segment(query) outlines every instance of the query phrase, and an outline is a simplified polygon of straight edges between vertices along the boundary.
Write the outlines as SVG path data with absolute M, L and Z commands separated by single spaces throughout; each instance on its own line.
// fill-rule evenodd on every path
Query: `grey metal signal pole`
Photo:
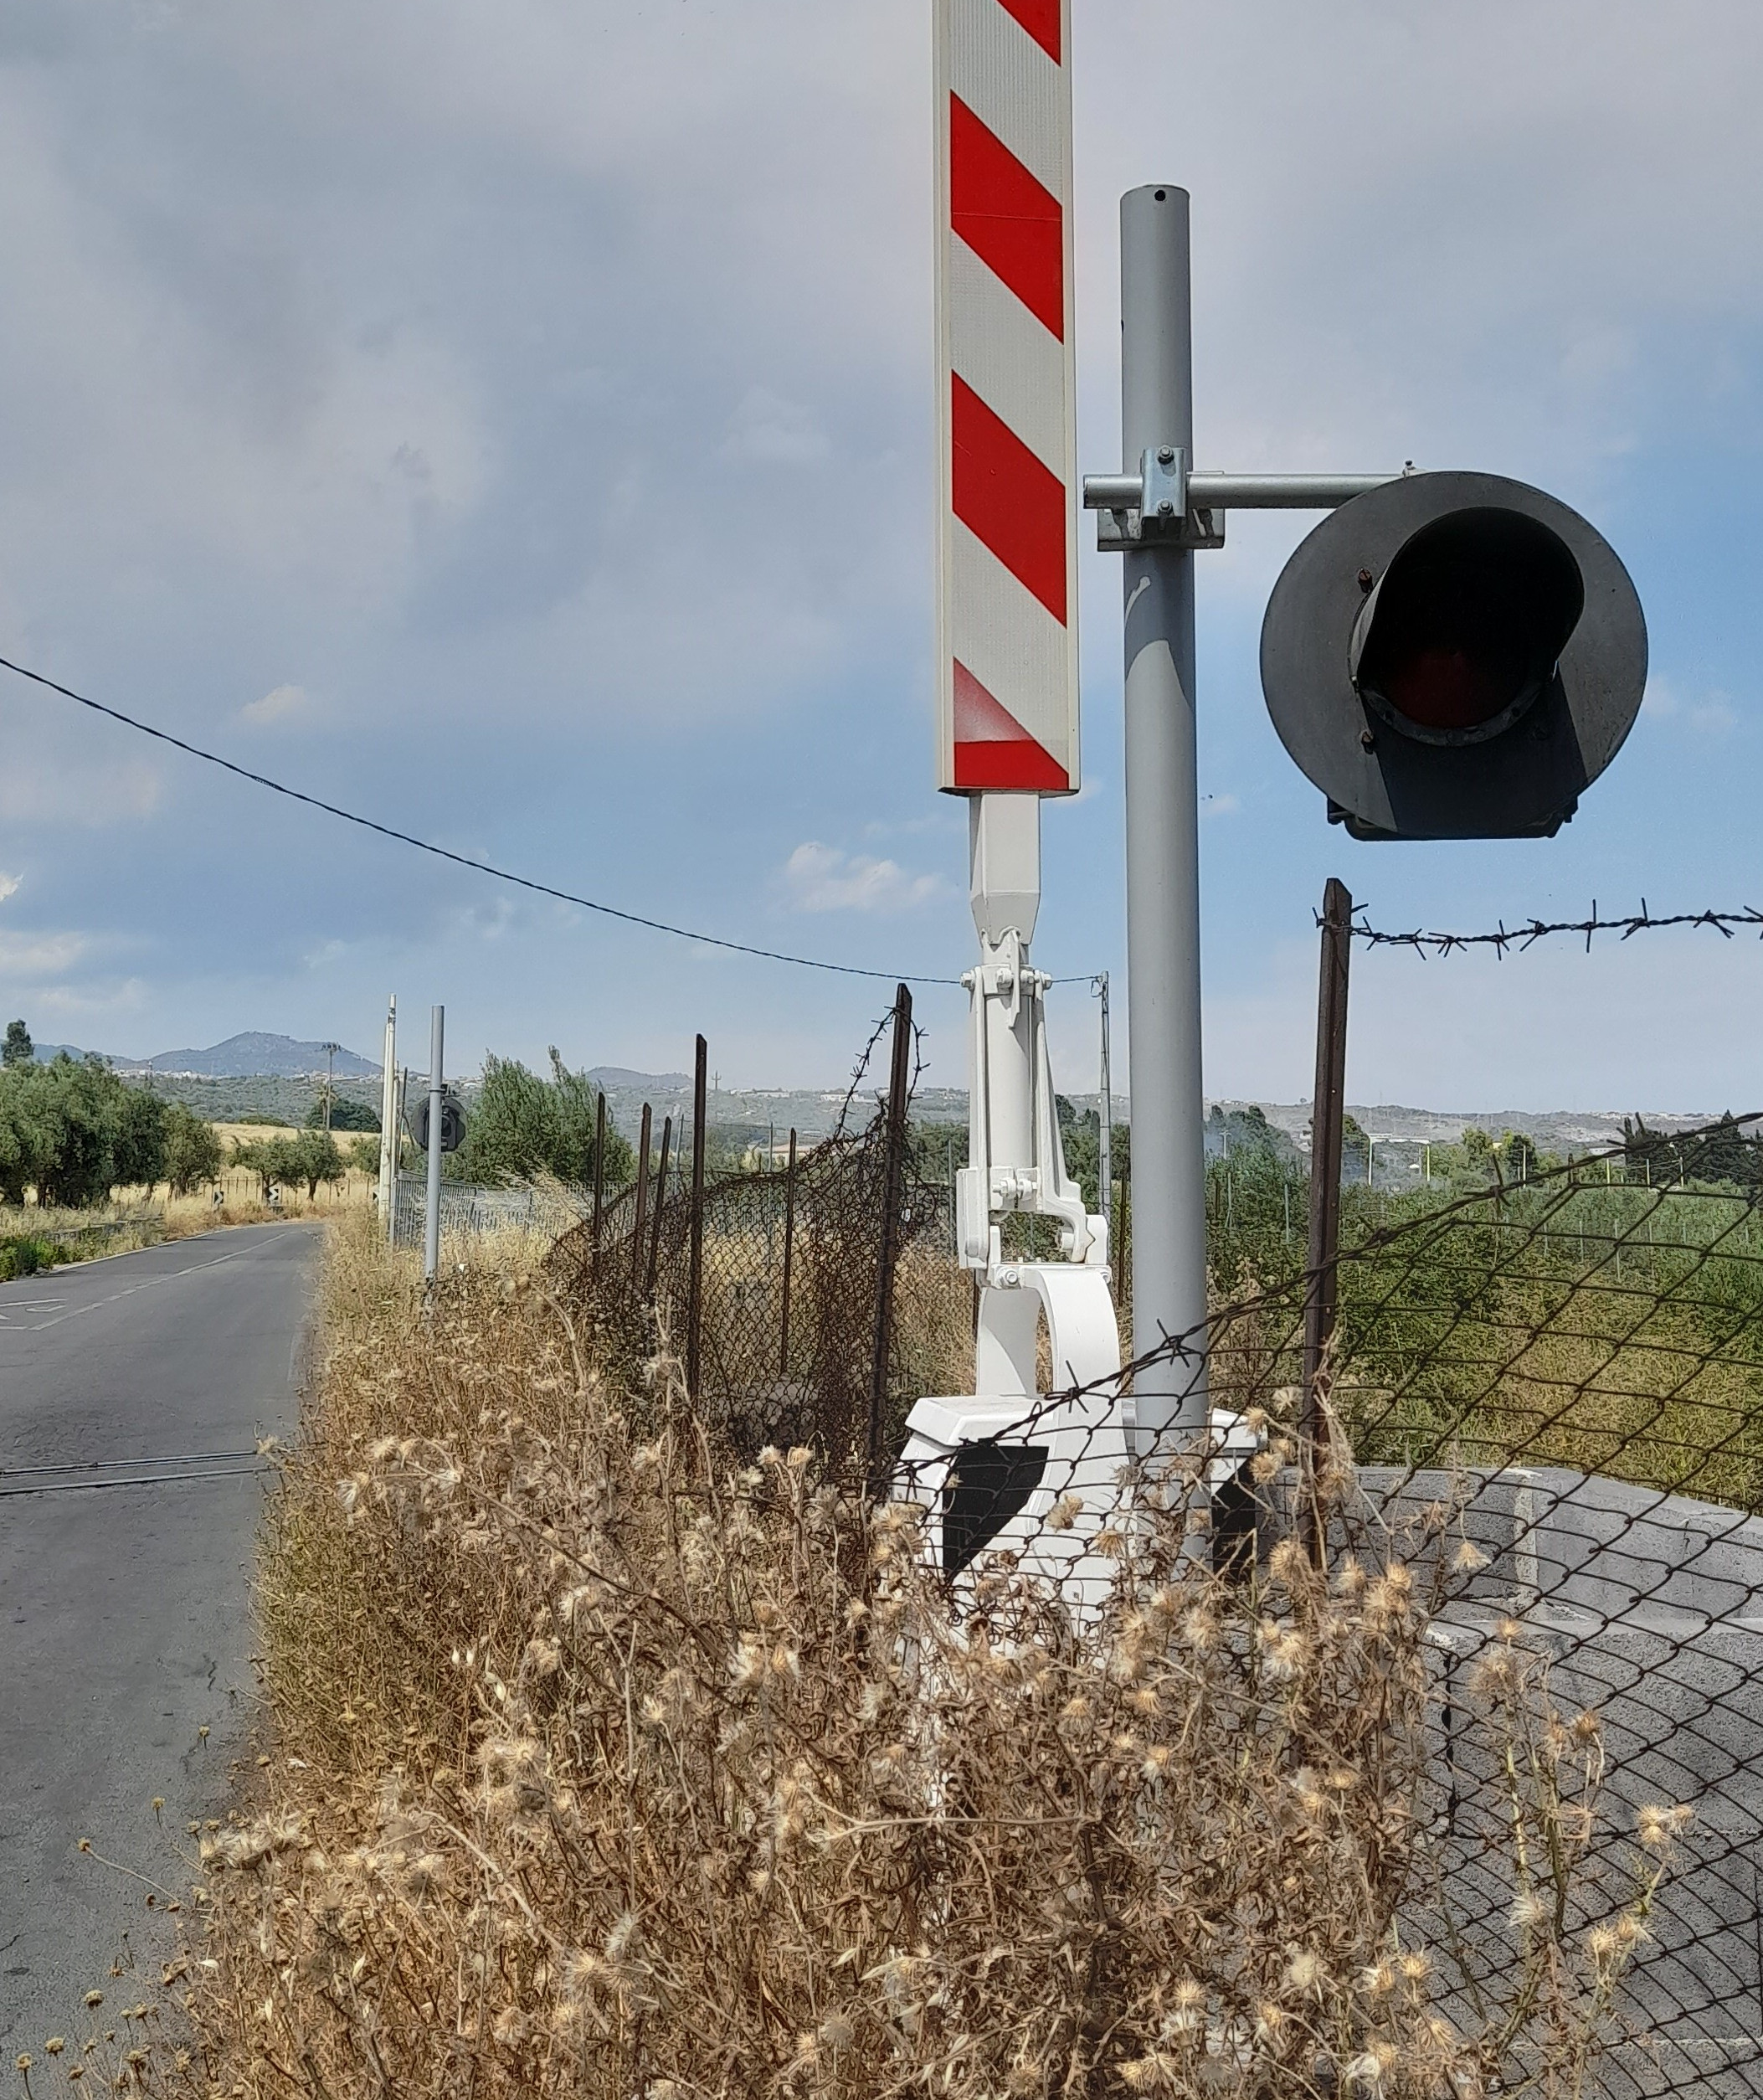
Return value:
M 1129 1046 L 1132 1107 L 1132 1264 L 1133 1356 L 1143 1356 L 1169 1336 L 1190 1336 L 1199 1347 L 1205 1301 L 1193 549 L 1172 540 L 1149 540 L 1124 553 L 1126 831 Z M 1193 464 L 1189 193 L 1166 183 L 1129 191 L 1121 203 L 1123 465 L 1129 474 L 1144 457 L 1179 471 Z M 1134 1379 L 1135 1417 L 1143 1449 L 1159 1431 L 1175 1431 L 1183 1444 L 1203 1437 L 1208 1419 L 1205 1367 L 1204 1355 L 1162 1363 Z
M 424 1283 L 432 1285 L 438 1275 L 439 1248 L 439 1218 L 441 1168 L 441 1141 L 444 1103 L 443 1053 L 445 1007 L 437 1005 L 431 1009 L 431 1047 L 429 1062 L 424 1268 Z

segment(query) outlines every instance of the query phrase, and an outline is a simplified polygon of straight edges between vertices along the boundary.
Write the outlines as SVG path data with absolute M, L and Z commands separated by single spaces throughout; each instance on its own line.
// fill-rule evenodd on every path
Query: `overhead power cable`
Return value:
M 1583 936 L 1588 953 L 1594 934 L 1615 931 L 1625 940 L 1638 931 L 1682 926 L 1708 927 L 1732 939 L 1736 928 L 1756 929 L 1763 939 L 1763 910 L 1750 906 L 1732 910 L 1705 910 L 1654 916 L 1642 898 L 1638 913 L 1603 918 L 1594 899 L 1588 918 L 1548 923 L 1535 918 L 1509 929 L 1501 923 L 1493 931 L 1464 934 L 1421 931 L 1400 932 L 1376 929 L 1358 919 L 1352 927 L 1353 936 L 1370 946 L 1402 946 L 1421 953 L 1450 954 L 1475 948 L 1492 948 L 1499 958 L 1509 949 L 1524 950 L 1543 938 L 1565 933 Z
M 79 692 L 35 671 L 0 656 L 0 667 L 112 721 L 293 801 L 314 808 L 349 824 L 476 872 L 614 920 L 730 952 L 828 973 L 894 982 L 941 986 L 959 986 L 959 979 L 878 970 L 801 955 L 717 936 L 585 898 L 444 847 L 289 785 Z

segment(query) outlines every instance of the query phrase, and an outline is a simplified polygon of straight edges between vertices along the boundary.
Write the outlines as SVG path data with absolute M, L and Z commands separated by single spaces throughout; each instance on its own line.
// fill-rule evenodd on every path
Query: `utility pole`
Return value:
M 328 1135 L 332 1129 L 332 1115 L 334 1096 L 334 1056 L 342 1047 L 339 1043 L 327 1041 L 321 1046 L 326 1054 L 326 1071 L 324 1100 L 323 1129 Z
M 398 1147 L 398 1105 L 396 1062 L 396 996 L 389 995 L 383 1050 L 378 1193 L 380 1221 L 388 1244 L 393 1243 L 395 1233 L 396 1186 Z
M 445 1104 L 443 1066 L 445 1008 L 437 1005 L 431 1009 L 431 1048 L 429 1063 L 424 1269 L 425 1284 L 433 1289 L 439 1271 L 442 1125 Z
M 1134 1377 L 1134 1418 L 1141 1456 L 1171 1431 L 1186 1445 L 1205 1434 L 1208 1392 L 1203 1348 L 1205 1289 L 1193 548 L 1181 534 L 1123 550 L 1126 831 L 1129 1052 L 1133 1086 L 1133 1353 L 1139 1359 L 1172 1337 L 1189 1336 L 1198 1353 L 1165 1361 Z M 1176 475 L 1193 459 L 1189 194 L 1170 184 L 1131 190 L 1121 203 L 1123 456 L 1148 480 L 1159 471 Z M 1154 487 L 1141 487 L 1144 509 L 1156 501 Z

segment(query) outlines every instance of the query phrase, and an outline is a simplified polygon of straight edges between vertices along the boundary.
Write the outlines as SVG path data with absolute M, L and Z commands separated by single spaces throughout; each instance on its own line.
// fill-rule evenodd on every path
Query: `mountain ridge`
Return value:
M 302 1077 L 324 1073 L 326 1064 L 324 1044 L 263 1031 L 244 1031 L 204 1049 L 187 1048 L 161 1053 L 146 1058 L 85 1051 L 68 1044 L 40 1044 L 34 1051 L 39 1062 L 47 1062 L 60 1053 L 77 1058 L 97 1053 L 119 1073 L 218 1078 L 268 1077 Z M 336 1052 L 332 1068 L 337 1078 L 369 1078 L 379 1076 L 380 1066 L 344 1047 Z

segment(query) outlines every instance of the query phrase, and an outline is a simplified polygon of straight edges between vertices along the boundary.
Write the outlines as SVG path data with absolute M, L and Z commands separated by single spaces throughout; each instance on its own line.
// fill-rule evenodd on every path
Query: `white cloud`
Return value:
M 239 711 L 242 719 L 260 727 L 309 713 L 313 704 L 309 695 L 301 687 L 292 683 L 278 686 L 260 699 L 243 705 Z
M 1739 725 L 1739 713 L 1728 694 L 1717 687 L 1688 697 L 1665 680 L 1649 678 L 1643 703 L 1643 712 L 1658 721 L 1677 721 L 1694 733 L 1711 739 L 1727 736 Z
M 21 885 L 23 877 L 0 872 L 0 902 L 4 902 L 16 893 Z
M 950 887 L 940 873 L 911 873 L 892 859 L 846 853 L 814 840 L 797 846 L 782 872 L 782 884 L 792 909 L 816 913 L 847 910 L 886 914 L 908 910 L 946 895 Z
M 825 457 L 830 448 L 825 428 L 810 409 L 784 399 L 763 387 L 752 387 L 732 416 L 722 450 L 726 459 L 763 463 L 806 464 Z
M 0 770 L 0 821 L 18 824 L 102 829 L 116 823 L 150 817 L 161 805 L 163 783 L 157 769 L 146 760 L 126 760 L 94 765 L 64 758 L 59 760 L 32 758 L 11 761 Z
M 85 935 L 72 932 L 55 934 L 0 933 L 0 975 L 30 983 L 67 973 L 86 956 L 91 945 Z

